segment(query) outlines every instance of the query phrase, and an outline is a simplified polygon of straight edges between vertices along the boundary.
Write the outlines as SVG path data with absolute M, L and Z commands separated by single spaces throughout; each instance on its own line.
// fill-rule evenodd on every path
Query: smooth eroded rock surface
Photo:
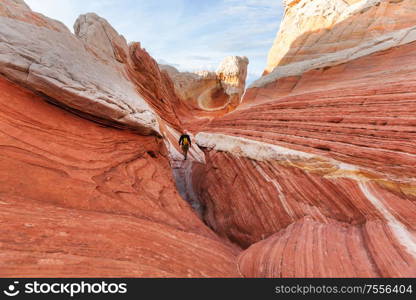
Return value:
M 15 85 L 2 78 L 0 84 L 0 203 L 1 208 L 0 271 L 1 276 L 21 277 L 32 276 L 116 276 L 173 277 L 238 276 L 235 261 L 238 248 L 223 242 L 203 224 L 191 207 L 179 195 L 175 188 L 163 142 L 155 137 L 140 136 L 130 132 L 104 127 L 74 115 L 50 104 L 45 99 Z
M 391 232 L 391 228 L 384 223 L 376 220 L 367 222 L 362 225 L 352 225 L 330 221 L 327 223 L 317 222 L 304 218 L 273 235 L 267 239 L 253 245 L 239 257 L 239 266 L 242 273 L 249 277 L 333 277 L 337 278 L 354 277 L 413 277 L 416 266 L 415 260 L 397 240 L 395 235 Z
M 260 86 L 288 76 L 296 76 L 313 69 L 336 65 L 380 51 L 411 42 L 416 40 L 416 0 L 391 1 L 369 0 L 301 0 L 299 1 L 285 1 L 286 6 L 285 15 L 274 43 L 269 53 L 267 66 L 264 73 L 268 75 L 256 81 L 252 86 Z
M 67 30 L 50 28 L 57 23 L 38 14 L 34 14 L 30 11 L 15 7 L 14 1 L 6 0 L 4 4 L 6 9 L 0 10 L 0 73 L 17 83 L 27 86 L 52 98 L 58 103 L 90 115 L 101 118 L 136 129 L 143 134 L 159 133 L 158 117 L 149 105 L 138 92 L 134 84 L 130 81 L 125 73 L 123 63 L 119 61 L 121 57 L 127 56 L 124 39 L 117 35 L 108 23 L 94 15 L 94 18 L 81 18 L 76 25 L 75 32 L 84 38 L 78 38 Z M 89 31 L 85 28 L 93 26 L 92 32 L 107 31 L 111 32 L 118 40 L 113 39 L 109 41 L 107 36 L 97 34 L 97 39 L 89 46 L 87 36 Z M 119 51 L 117 57 L 110 52 Z M 26 18 L 21 18 L 21 14 L 25 14 Z M 33 21 L 40 18 L 42 22 Z M 16 14 L 9 14 L 10 10 Z
M 174 67 L 167 65 L 160 65 L 161 69 L 165 71 L 173 81 L 176 93 L 179 97 L 181 101 L 181 106 L 177 108 L 184 123 L 190 125 L 198 123 L 199 119 L 205 119 L 209 120 L 222 115 L 233 110 L 240 104 L 245 88 L 245 82 L 247 75 L 248 60 L 246 57 L 230 56 L 224 59 L 219 66 L 216 72 L 206 71 L 192 73 L 190 72 L 180 72 Z
M 107 21 L 92 13 L 80 16 L 74 24 L 74 35 L 60 23 L 31 11 L 23 1 L 4 0 L 0 4 L 0 246 L 0 275 L 7 277 L 51 276 L 195 277 L 416 277 L 416 85 L 416 37 L 415 0 L 391 1 L 367 0 L 306 0 L 284 1 L 286 13 L 278 36 L 271 50 L 265 74 L 244 93 L 248 60 L 243 57 L 226 57 L 216 72 L 182 73 L 170 66 L 159 66 L 139 43 L 128 43 Z M 194 143 L 185 162 L 178 140 L 186 127 Z
M 197 169 L 194 180 L 205 209 L 204 218 L 216 232 L 247 249 L 239 257 L 239 267 L 244 276 L 266 277 L 416 277 L 416 174 L 414 170 L 416 154 L 414 113 L 416 108 L 415 95 L 416 70 L 414 66 L 416 44 L 413 40 L 414 15 L 407 16 L 415 7 L 413 1 L 368 1 L 344 2 L 340 7 L 336 5 L 337 1 L 287 1 L 285 20 L 271 54 L 280 56 L 273 72 L 259 79 L 246 93 L 242 103 L 236 110 L 201 127 L 196 137 L 197 143 L 205 150 L 207 165 Z M 337 52 L 364 46 L 366 22 L 373 22 L 384 38 L 374 39 L 381 48 L 371 48 L 340 59 Z M 305 30 L 320 20 L 329 22 L 318 36 L 311 32 L 297 43 L 287 43 L 288 30 Z M 380 23 L 389 24 L 389 19 L 393 23 L 398 20 L 395 27 L 383 28 Z M 341 22 L 339 13 L 345 17 Z

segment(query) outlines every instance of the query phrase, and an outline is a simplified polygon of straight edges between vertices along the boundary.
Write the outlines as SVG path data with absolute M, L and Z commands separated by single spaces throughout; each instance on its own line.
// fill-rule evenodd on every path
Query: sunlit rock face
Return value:
M 178 129 L 181 127 L 173 108 L 179 105 L 179 100 L 175 93 L 173 84 L 168 76 L 163 72 L 161 72 L 156 62 L 139 43 L 135 42 L 128 44 L 123 36 L 119 35 L 107 21 L 93 13 L 90 13 L 85 15 L 81 15 L 76 21 L 74 25 L 74 30 L 75 34 L 84 44 L 88 51 L 105 64 L 112 64 L 122 73 L 124 77 L 134 85 L 136 91 L 151 107 L 163 121 Z
M 0 219 L 2 224 L 0 231 L 2 238 L 0 245 L 0 275 L 4 277 L 68 277 L 208 277 L 238 276 L 235 260 L 239 249 L 220 240 L 198 217 L 189 204 L 181 198 L 175 188 L 164 143 L 158 139 L 99 125 L 48 103 L 46 98 L 39 96 L 0 77 Z
M 266 73 L 244 93 L 248 59 L 240 57 L 227 57 L 215 72 L 182 73 L 169 66 L 159 66 L 139 43 L 129 43 L 105 20 L 94 14 L 81 15 L 74 24 L 74 35 L 62 24 L 32 11 L 21 1 L 4 0 L 0 4 L 0 221 L 0 275 L 14 277 L 104 277 L 412 277 L 416 276 L 416 82 L 415 1 L 285 1 L 285 18 L 271 53 Z M 185 162 L 177 141 L 184 128 L 190 128 L 193 146 Z
M 0 275 L 4 277 L 215 277 L 240 276 L 235 262 L 240 249 L 219 237 L 202 222 L 189 203 L 180 196 L 175 185 L 170 164 L 171 152 L 167 146 L 173 144 L 166 135 L 166 131 L 177 132 L 180 128 L 180 123 L 173 109 L 177 97 L 170 79 L 138 43 L 129 44 L 105 20 L 94 14 L 83 15 L 76 21 L 73 34 L 62 24 L 31 11 L 22 1 L 5 0 L 0 3 L 0 221 Z
M 167 65 L 161 65 L 161 69 L 167 72 L 172 80 L 177 94 L 187 109 L 191 111 L 186 114 L 185 118 L 211 118 L 222 115 L 233 110 L 240 104 L 245 88 L 245 82 L 247 75 L 248 59 L 245 57 L 233 56 L 229 56 L 222 61 L 216 72 L 208 71 L 203 71 L 194 73 L 188 72 L 180 72 L 174 67 Z
M 58 104 L 95 118 L 104 120 L 118 126 L 131 128 L 143 134 L 160 134 L 160 118 L 179 130 L 180 126 L 173 109 L 177 98 L 172 83 L 167 75 L 160 71 L 157 64 L 138 43 L 127 44 L 126 40 L 114 30 L 107 21 L 93 13 L 80 16 L 74 26 L 75 35 L 58 22 L 33 12 L 26 6 L 14 1 L 8 0 L 2 2 L 0 9 L 1 21 L 0 35 L 1 40 L 0 72 L 9 79 L 50 97 Z
M 229 105 L 232 108 L 236 108 L 240 103 L 240 101 L 245 90 L 245 81 L 247 76 L 247 72 L 248 60 L 246 57 L 233 56 L 229 56 L 224 59 L 221 63 L 216 72 L 216 74 L 220 81 L 225 93 L 230 96 Z
M 270 50 L 265 74 L 273 73 L 257 81 L 253 86 L 259 86 L 282 77 L 299 75 L 306 71 L 317 68 L 335 65 L 380 51 L 416 40 L 416 30 L 415 26 L 416 18 L 416 0 L 391 1 L 371 0 L 298 0 L 296 1 L 285 1 L 285 15 L 274 43 Z
M 23 0 L 5 0 L 0 2 L 0 16 L 14 19 L 20 21 L 28 23 L 60 32 L 69 32 L 68 28 L 60 22 L 56 20 L 51 19 L 43 15 L 33 11 L 30 8 Z
M 335 5 L 336 1 L 287 1 L 286 14 L 278 37 L 270 53 L 271 73 L 262 77 L 246 92 L 242 104 L 232 113 L 216 119 L 201 128 L 196 136 L 197 143 L 205 150 L 207 164 L 196 172 L 194 181 L 200 197 L 206 208 L 204 218 L 216 232 L 247 249 L 239 256 L 239 267 L 244 276 L 279 277 L 357 277 L 403 277 L 416 275 L 416 174 L 413 167 L 416 163 L 415 120 L 416 96 L 415 37 L 413 28 L 416 24 L 414 1 L 357 1 Z M 290 30 L 310 31 L 313 26 L 325 28 L 307 35 L 298 43 L 288 41 L 298 39 L 300 33 L 290 33 Z M 354 55 L 340 58 L 339 53 L 362 46 Z M 375 30 L 375 45 L 369 46 L 368 27 Z

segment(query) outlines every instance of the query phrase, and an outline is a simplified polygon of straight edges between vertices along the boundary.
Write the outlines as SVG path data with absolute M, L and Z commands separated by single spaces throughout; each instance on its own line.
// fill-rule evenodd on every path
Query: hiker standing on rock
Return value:
M 186 132 L 182 134 L 179 140 L 179 144 L 181 147 L 184 155 L 184 159 L 187 160 L 187 154 L 189 150 L 189 149 L 192 145 L 191 143 L 191 139 L 187 132 Z

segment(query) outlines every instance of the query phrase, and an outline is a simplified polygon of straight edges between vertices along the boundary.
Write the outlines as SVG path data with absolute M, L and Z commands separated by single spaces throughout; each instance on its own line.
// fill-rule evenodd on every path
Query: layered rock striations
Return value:
M 161 138 L 167 131 L 180 131 L 180 123 L 173 108 L 176 95 L 170 78 L 160 71 L 153 59 L 136 42 L 130 45 L 103 19 L 93 14 L 82 15 L 75 23 L 75 36 L 62 25 L 30 10 L 22 1 L 5 0 L 0 7 L 0 163 L 0 232 L 0 274 L 5 277 L 115 277 L 218 277 L 239 276 L 235 258 L 241 249 L 219 237 L 201 221 L 196 212 L 177 192 L 170 165 L 169 137 Z
M 297 76 L 309 70 L 335 65 L 410 42 L 416 40 L 415 13 L 416 2 L 413 0 L 393 1 L 367 0 L 353 0 L 349 1 L 339 0 L 328 1 L 324 0 L 302 0 L 298 1 L 286 1 L 285 15 L 278 34 L 269 54 L 265 74 L 271 74 L 258 80 L 252 85 L 257 86 L 274 81 L 279 78 L 291 76 Z
M 16 2 L 8 0 L 2 4 L 0 37 L 1 41 L 0 58 L 1 73 L 8 78 L 54 99 L 60 105 L 94 118 L 109 121 L 113 124 L 134 129 L 143 134 L 160 133 L 160 119 L 179 129 L 180 125 L 173 108 L 179 101 L 172 87 L 172 83 L 167 75 L 160 71 L 157 64 L 138 43 L 127 44 L 126 40 L 114 30 L 108 22 L 94 14 L 83 15 L 78 18 L 74 26 L 75 35 L 59 23 L 33 12 L 25 6 L 16 6 Z
M 362 276 L 407 277 L 416 275 L 416 179 L 413 167 L 416 163 L 415 127 L 414 112 L 416 108 L 415 95 L 416 70 L 414 66 L 416 44 L 413 28 L 416 24 L 415 14 L 408 15 L 416 7 L 414 1 L 357 1 L 337 6 L 338 1 L 288 1 L 284 20 L 278 37 L 270 53 L 269 66 L 264 75 L 246 92 L 242 104 L 234 112 L 216 119 L 202 128 L 196 137 L 198 144 L 205 149 L 207 165 L 199 170 L 195 180 L 200 198 L 206 207 L 204 218 L 216 232 L 247 249 L 239 256 L 239 267 L 244 276 L 279 277 L 351 277 Z M 373 26 L 377 28 L 375 48 L 367 43 L 367 29 L 372 30 Z M 290 40 L 289 30 L 308 32 Z M 354 50 L 353 55 L 339 56 L 355 47 L 366 50 L 362 52 Z M 329 25 L 318 25 L 324 19 Z M 339 14 L 346 17 L 340 21 Z
M 198 118 L 209 119 L 222 115 L 235 109 L 240 103 L 245 90 L 245 82 L 247 75 L 248 60 L 246 57 L 230 56 L 224 59 L 219 66 L 216 72 L 206 71 L 197 72 L 193 73 L 189 72 L 180 72 L 174 67 L 167 65 L 161 65 L 161 69 L 165 71 L 173 81 L 176 92 L 184 106 L 183 111 L 184 123 L 196 123 Z
M 179 99 L 174 91 L 173 84 L 169 77 L 163 72 L 159 68 L 156 62 L 138 42 L 127 43 L 124 37 L 118 34 L 110 24 L 104 19 L 93 13 L 90 13 L 85 15 L 81 15 L 76 21 L 74 25 L 74 31 L 76 36 L 82 41 L 89 52 L 106 64 L 112 64 L 116 66 L 127 80 L 132 82 L 137 93 L 150 105 L 157 115 L 157 118 L 161 118 L 165 122 L 177 129 L 180 129 L 180 123 L 174 109 L 180 105 Z
M 68 28 L 65 25 L 58 21 L 47 17 L 31 10 L 29 6 L 22 0 L 5 0 L 0 3 L 0 16 L 9 18 L 31 24 L 41 27 L 60 32 L 69 32 Z
M 164 124 L 172 127 L 177 130 L 181 130 L 182 116 L 183 112 L 181 108 L 181 102 L 175 91 L 173 82 L 166 72 L 160 69 L 157 63 L 139 43 L 132 43 L 129 47 L 131 62 L 128 66 L 127 70 L 130 80 L 135 83 L 137 90 L 153 108 L 157 112 L 158 117 L 162 119 Z
M 236 248 L 223 242 L 203 224 L 189 204 L 180 197 L 174 185 L 164 144 L 157 138 L 102 126 L 74 115 L 48 103 L 45 98 L 15 85 L 4 79 L 0 79 L 0 164 L 1 248 L 0 271 L 1 276 L 21 277 L 34 276 L 81 276 L 166 277 L 237 276 L 235 261 Z
M 81 15 L 76 22 L 73 35 L 64 25 L 32 11 L 22 0 L 5 0 L 0 3 L 0 234 L 0 275 L 10 277 L 68 276 L 83 277 L 121 276 L 133 277 L 416 277 L 416 155 L 415 134 L 416 92 L 414 0 L 392 1 L 324 1 L 316 0 L 284 1 L 286 13 L 279 34 L 270 52 L 268 65 L 263 76 L 244 93 L 247 58 L 227 57 L 216 72 L 182 73 L 169 66 L 159 66 L 139 43 L 129 43 L 104 20 L 95 14 Z M 193 148 L 185 162 L 177 141 L 184 127 L 192 129 Z

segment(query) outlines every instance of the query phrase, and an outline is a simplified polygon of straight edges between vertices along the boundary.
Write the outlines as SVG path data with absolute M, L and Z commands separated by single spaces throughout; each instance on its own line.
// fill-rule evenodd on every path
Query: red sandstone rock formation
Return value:
M 173 81 L 176 93 L 180 99 L 180 105 L 175 105 L 180 112 L 181 120 L 189 126 L 195 126 L 195 124 L 200 124 L 234 110 L 240 103 L 245 90 L 245 82 L 247 75 L 248 58 L 244 57 L 234 56 L 229 56 L 222 61 L 216 72 L 203 71 L 194 73 L 188 72 L 180 72 L 172 66 L 166 65 L 160 65 L 161 69 L 166 72 Z
M 162 70 L 138 43 L 129 44 L 105 20 L 94 14 L 79 16 L 72 34 L 60 23 L 33 12 L 20 0 L 5 0 L 0 3 L 0 220 L 0 276 L 67 276 L 226 277 L 231 276 L 264 277 L 416 277 L 416 153 L 415 136 L 416 90 L 414 10 L 415 1 L 326 1 L 316 0 L 286 1 L 286 15 L 265 73 L 246 93 L 242 103 L 232 113 L 204 111 L 186 103 L 184 94 L 200 95 L 206 87 L 180 89 L 182 83 L 168 70 Z M 224 104 L 235 109 L 243 89 L 244 73 L 238 63 L 230 62 L 215 74 L 224 84 L 221 88 L 227 97 L 208 97 L 203 106 L 214 110 Z M 184 124 L 195 129 L 195 141 L 204 151 L 193 145 L 188 161 L 183 162 L 177 140 Z M 359 24 L 356 30 L 348 30 L 352 24 Z
M 200 220 L 196 212 L 177 192 L 169 163 L 171 155 L 166 147 L 173 143 L 167 135 L 163 140 L 159 135 L 180 130 L 180 124 L 173 109 L 176 94 L 169 77 L 160 71 L 153 59 L 137 44 L 127 45 L 126 41 L 104 20 L 93 14 L 82 16 L 76 22 L 74 36 L 61 24 L 31 11 L 22 1 L 5 0 L 1 2 L 0 38 L 0 107 L 0 232 L 0 275 L 14 277 L 65 276 L 86 277 L 116 276 L 167 277 L 218 277 L 239 276 L 236 263 L 239 248 L 221 239 Z
M 285 1 L 285 15 L 278 34 L 269 54 L 268 62 L 265 72 L 286 73 L 285 78 L 288 74 L 295 75 L 300 74 L 307 70 L 336 64 L 383 50 L 388 49 L 395 45 L 407 43 L 411 39 L 415 40 L 415 16 L 414 9 L 416 4 L 415 0 L 395 0 L 391 1 L 377 0 L 291 0 Z M 281 70 L 274 70 L 279 66 Z
M 188 112 L 183 110 L 182 105 L 179 98 L 175 92 L 174 84 L 168 74 L 159 69 L 159 67 L 155 60 L 147 53 L 145 49 L 142 49 L 139 43 L 132 43 L 130 46 L 130 57 L 132 58 L 132 62 L 128 65 L 128 71 L 129 77 L 135 84 L 138 91 L 154 109 L 162 119 L 175 129 L 181 130 L 181 124 L 183 117 Z
M 106 120 L 114 125 L 132 128 L 144 134 L 160 133 L 160 118 L 179 130 L 180 125 L 173 109 L 179 102 L 173 88 L 173 84 L 167 75 L 160 71 L 156 63 L 138 43 L 133 43 L 129 46 L 124 38 L 115 31 L 108 22 L 94 14 L 81 15 L 74 25 L 75 36 L 61 24 L 34 12 L 24 5 L 17 6 L 15 1 L 6 0 L 0 8 L 0 16 L 4 16 L 0 30 L 1 46 L 0 68 L 2 74 L 12 80 L 50 97 L 58 104 L 84 114 L 85 117 Z
M 172 178 L 164 145 L 158 138 L 141 136 L 130 132 L 100 126 L 47 103 L 45 98 L 34 94 L 11 83 L 4 79 L 0 79 L 0 208 L 0 218 L 2 225 L 0 229 L 0 275 L 13 277 L 66 276 L 112 276 L 177 277 L 238 276 L 235 261 L 238 248 L 226 244 L 204 225 L 191 208 L 177 193 Z
M 4 0 L 0 2 L 0 16 L 2 16 L 20 21 L 42 27 L 59 32 L 63 32 L 68 33 L 69 31 L 67 27 L 59 21 L 51 19 L 41 14 L 35 12 L 31 10 L 29 6 L 22 0 Z
M 163 72 L 161 72 L 155 60 L 141 47 L 140 43 L 132 43 L 128 45 L 124 37 L 118 34 L 106 20 L 93 13 L 90 13 L 85 15 L 81 15 L 76 21 L 74 25 L 75 34 L 84 44 L 88 51 L 104 63 L 112 65 L 123 73 L 124 80 L 131 81 L 139 95 L 148 103 L 149 103 L 157 114 L 157 118 L 161 118 L 175 128 L 180 130 L 180 123 L 173 108 L 179 107 L 180 103 L 178 98 L 175 93 L 172 82 L 169 77 Z
M 361 277 L 414 277 L 415 271 L 414 257 L 404 248 L 386 223 L 378 220 L 370 220 L 362 224 L 354 226 L 348 226 L 344 223 L 329 221 L 328 223 L 315 221 L 305 218 L 290 225 L 286 228 L 266 239 L 253 245 L 239 257 L 239 268 L 244 275 L 250 277 Z
M 279 46 L 271 49 L 271 69 L 249 89 L 237 110 L 212 122 L 200 130 L 196 138 L 199 145 L 205 148 L 207 165 L 195 173 L 196 188 L 205 207 L 205 219 L 216 232 L 248 249 L 239 256 L 239 267 L 244 276 L 279 277 L 327 276 L 331 277 L 380 276 L 393 277 L 416 276 L 416 179 L 414 169 L 416 163 L 415 124 L 416 101 L 415 36 L 416 19 L 407 13 L 415 6 L 415 1 L 356 1 L 354 10 L 344 19 L 331 21 L 332 26 L 323 25 L 322 30 L 298 36 L 295 42 L 289 43 L 290 52 Z M 320 52 L 316 48 L 322 43 L 332 43 L 338 33 L 342 33 L 342 41 L 355 38 L 344 29 L 361 19 L 370 24 L 397 20 L 397 27 L 380 30 L 373 47 L 366 47 L 373 42 L 365 38 Z M 295 21 L 307 27 L 310 14 L 295 11 L 305 9 L 316 13 L 327 7 L 336 8 L 331 1 L 294 1 L 287 11 L 283 24 L 290 24 Z M 275 45 L 287 43 L 287 28 L 283 26 Z M 354 49 L 354 55 L 343 56 L 345 47 Z M 273 61 L 275 57 L 282 57 L 277 64 Z M 298 12 L 297 20 L 289 19 Z

